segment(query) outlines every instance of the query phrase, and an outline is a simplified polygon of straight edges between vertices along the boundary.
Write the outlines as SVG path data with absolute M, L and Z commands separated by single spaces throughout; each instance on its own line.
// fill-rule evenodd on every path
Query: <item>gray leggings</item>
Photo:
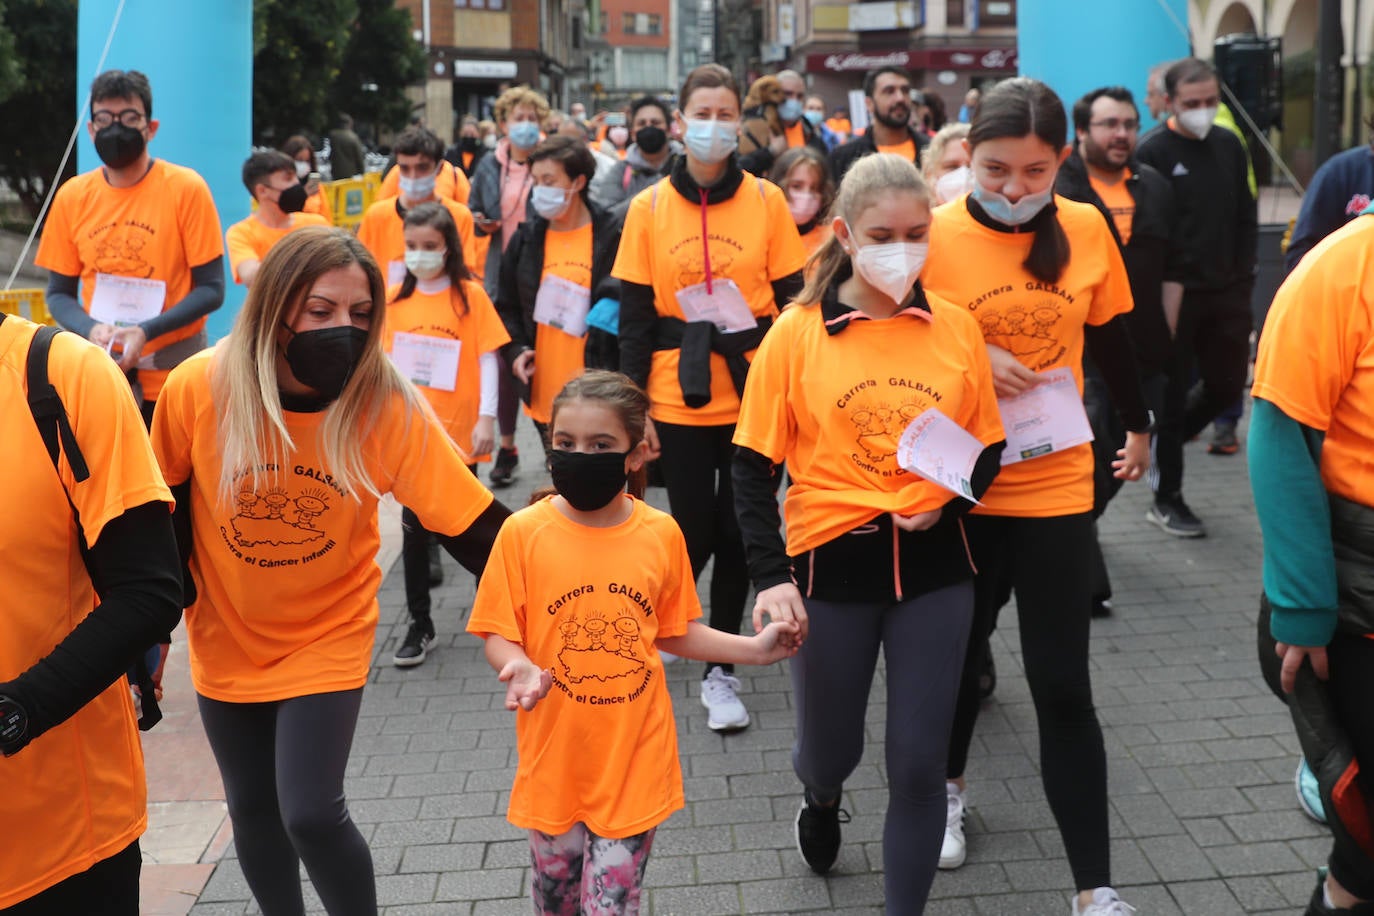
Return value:
M 797 713 L 797 739 L 792 753 L 795 772 L 816 801 L 826 803 L 839 798 L 844 782 L 861 760 L 865 738 L 865 712 L 880 644 L 886 661 L 887 710 L 886 741 L 889 799 L 883 839 L 887 912 L 899 916 L 922 913 L 936 871 L 946 818 L 945 769 L 948 741 L 973 611 L 973 583 L 963 582 L 895 604 L 849 604 L 806 599 L 810 635 L 790 664 Z
M 360 689 L 311 695 L 264 703 L 229 703 L 198 696 L 201 717 L 222 778 L 237 851 L 244 876 L 264 916 L 301 916 L 305 913 L 299 870 L 302 861 L 329 916 L 375 916 L 377 910 L 375 881 L 369 848 L 348 812 L 342 784 L 363 694 Z

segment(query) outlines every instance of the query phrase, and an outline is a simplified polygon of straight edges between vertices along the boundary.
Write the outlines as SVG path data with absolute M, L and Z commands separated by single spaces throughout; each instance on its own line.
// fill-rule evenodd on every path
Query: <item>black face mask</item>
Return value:
M 286 213 L 295 213 L 300 212 L 304 209 L 308 196 L 303 184 L 298 183 L 280 192 L 277 203 L 279 208 Z
M 476 153 L 481 146 L 479 138 L 465 136 L 460 138 L 459 145 L 460 151 L 466 153 Z
M 663 150 L 667 143 L 667 133 L 663 129 L 652 126 L 641 127 L 636 133 L 635 142 L 640 150 L 651 155 L 655 154 Z
M 359 363 L 368 339 L 368 331 L 349 325 L 294 333 L 285 351 L 285 358 L 295 378 L 327 400 L 337 399 Z
M 606 507 L 624 488 L 627 478 L 625 462 L 628 453 L 620 452 L 581 453 L 554 449 L 549 453 L 548 462 L 554 487 L 576 510 L 590 512 Z
M 96 132 L 94 146 L 100 158 L 110 169 L 122 169 L 137 161 L 144 151 L 147 143 L 141 131 L 116 122 Z

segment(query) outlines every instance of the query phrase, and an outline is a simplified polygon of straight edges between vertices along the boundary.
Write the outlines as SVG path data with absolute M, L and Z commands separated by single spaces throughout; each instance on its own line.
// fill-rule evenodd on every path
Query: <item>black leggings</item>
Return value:
M 228 703 L 197 696 L 202 720 L 222 778 L 236 847 L 244 876 L 264 916 L 303 916 L 305 909 L 297 865 L 302 862 L 329 916 L 375 916 L 378 907 L 370 849 L 349 815 L 342 785 L 362 697 L 362 688 L 261 703 Z
M 434 534 L 423 527 L 417 515 L 410 508 L 403 507 L 401 515 L 403 573 L 407 607 L 412 622 L 426 626 L 432 636 L 434 632 L 430 591 L 429 560 L 429 548 L 434 539 Z M 477 476 L 477 464 L 467 465 L 470 472 Z
M 713 555 L 715 562 L 710 590 L 710 627 L 732 634 L 739 634 L 750 586 L 742 537 L 735 513 L 731 474 L 735 425 L 691 426 L 655 422 L 662 453 L 659 462 L 672 514 L 682 530 L 687 545 L 694 578 L 698 578 Z M 727 671 L 734 669 L 730 664 L 720 664 Z M 706 671 L 717 664 L 708 662 Z
M 1015 590 L 1024 666 L 1037 716 L 1042 780 L 1048 802 L 1061 832 L 1077 891 L 1111 885 L 1108 841 L 1107 770 L 1103 738 L 1094 707 L 1088 662 L 1091 601 L 1090 559 L 1093 536 L 1092 512 L 1068 516 L 1029 518 L 971 515 L 964 522 L 978 574 L 975 580 L 975 614 L 950 743 L 948 779 L 963 777 L 979 705 L 978 677 L 997 612 L 1009 589 Z
M 141 851 L 136 840 L 122 851 L 95 864 L 85 871 L 72 876 L 26 900 L 0 911 L 0 916 L 112 916 L 139 916 L 139 880 L 141 868 Z M 7 829 L 20 830 L 22 825 L 9 825 Z

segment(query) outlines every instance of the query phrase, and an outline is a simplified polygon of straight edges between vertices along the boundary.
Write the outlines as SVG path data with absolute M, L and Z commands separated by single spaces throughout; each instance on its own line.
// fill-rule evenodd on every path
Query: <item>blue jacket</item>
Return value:
M 1333 156 L 1316 171 L 1304 195 L 1285 256 L 1285 272 L 1291 273 L 1305 253 L 1325 237 L 1361 213 L 1374 199 L 1374 149 L 1369 145 L 1363 145 Z

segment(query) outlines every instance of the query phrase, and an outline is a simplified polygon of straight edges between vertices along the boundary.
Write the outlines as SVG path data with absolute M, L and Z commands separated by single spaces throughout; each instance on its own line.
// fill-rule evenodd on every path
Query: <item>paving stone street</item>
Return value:
M 1094 692 L 1106 736 L 1111 786 L 1111 848 L 1115 885 L 1142 916 L 1301 913 L 1327 851 L 1325 831 L 1298 811 L 1291 783 L 1298 750 L 1285 710 L 1264 686 L 1255 661 L 1254 623 L 1261 555 L 1243 457 L 1213 457 L 1197 442 L 1187 448 L 1186 498 L 1209 527 L 1205 540 L 1176 540 L 1142 520 L 1150 497 L 1144 483 L 1126 487 L 1103 520 L 1100 531 L 1115 585 L 1115 614 L 1093 623 Z M 515 761 L 515 726 L 477 640 L 461 632 L 473 593 L 473 581 L 446 557 L 447 581 L 435 594 L 438 644 L 423 667 L 397 670 L 389 659 L 406 626 L 399 559 L 385 581 L 374 666 L 355 740 L 347 787 L 353 816 L 371 845 L 383 911 L 388 916 L 487 916 L 528 913 L 528 842 L 504 817 Z M 811 875 L 792 844 L 800 789 L 789 767 L 794 715 L 785 665 L 740 671 L 753 726 L 728 738 L 709 732 L 698 698 L 699 664 L 679 661 L 667 669 L 679 727 L 687 806 L 660 829 L 648 872 L 648 915 L 826 912 L 875 915 L 882 912 L 882 818 L 886 803 L 882 688 L 873 690 L 865 758 L 846 787 L 843 804 L 853 815 L 837 866 L 828 878 Z M 1000 684 L 980 719 L 971 755 L 968 864 L 937 876 L 929 916 L 1006 916 L 1068 913 L 1071 878 L 1041 787 L 1033 710 L 1020 666 L 1015 614 L 1009 608 L 994 639 Z M 189 911 L 197 916 L 256 913 L 230 844 Z M 514 508 L 548 476 L 536 472 L 538 446 L 522 439 L 523 477 L 500 496 Z

